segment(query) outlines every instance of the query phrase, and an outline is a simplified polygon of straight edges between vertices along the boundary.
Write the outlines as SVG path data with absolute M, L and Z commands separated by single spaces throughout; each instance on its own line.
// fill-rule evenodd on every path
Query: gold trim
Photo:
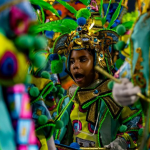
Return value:
M 138 22 L 140 18 L 143 14 L 141 14 L 137 19 L 132 27 L 131 31 L 132 31 L 130 34 L 130 56 L 131 60 L 133 60 L 134 49 L 133 42 L 131 37 L 134 31 L 135 26 L 137 22 Z M 133 76 L 133 71 L 132 73 L 133 68 L 132 61 L 131 63 L 131 76 Z
M 80 147 L 81 150 L 110 150 L 106 148 L 94 147 L 96 148 L 88 147 L 90 148 L 84 147 Z M 131 149 L 134 150 L 139 150 L 137 149 Z
M 68 147 L 69 148 L 65 147 L 64 147 L 60 145 L 56 145 L 55 143 L 56 148 L 61 148 L 63 150 L 72 150 L 71 146 L 70 148 Z
M 96 121 L 96 118 L 95 120 L 96 116 L 96 110 L 95 112 L 96 108 L 96 102 L 94 102 L 91 106 L 89 111 L 87 120 L 93 123 L 97 122 Z
M 142 67 L 141 62 L 143 61 L 142 52 L 141 48 L 137 48 L 135 52 L 139 54 L 138 58 L 136 62 L 134 73 L 132 77 L 133 81 L 134 81 L 134 85 L 138 85 L 140 88 L 144 88 L 146 85 L 146 81 L 143 75 L 143 72 L 139 71 L 143 69 L 143 65 Z
M 77 96 L 78 96 L 79 103 L 81 106 L 86 103 L 87 103 L 92 99 L 98 96 L 99 95 L 101 95 L 110 91 L 107 86 L 107 85 L 110 80 L 108 80 L 102 83 L 97 87 L 94 89 L 86 91 L 81 91 L 77 92 Z M 96 120 L 95 121 L 96 115 L 96 103 L 97 105 L 96 101 L 92 103 L 89 109 L 88 115 L 87 117 L 87 121 L 91 122 L 95 124 Z M 99 92 L 95 94 L 94 91 L 96 90 Z
M 110 97 L 104 97 L 103 99 L 105 100 L 106 104 L 108 104 L 110 109 L 111 109 L 113 114 L 116 116 L 120 110 L 122 108 L 120 107 L 113 101 L 112 100 Z
M 140 111 L 136 109 L 135 111 L 135 109 L 133 110 L 126 106 L 125 106 L 122 111 L 121 113 L 121 117 L 122 121 L 123 121 L 127 119 L 135 114 L 139 112 Z
M 84 147 L 80 147 L 81 150 L 91 150 L 89 149 L 96 150 L 109 150 L 106 148 L 94 147 L 95 148 L 89 147 L 90 148 Z
M 108 80 L 106 81 L 101 84 L 96 88 L 92 90 L 85 91 L 81 91 L 77 92 L 78 97 L 80 105 L 81 105 L 91 99 L 98 96 L 98 95 L 102 94 L 106 92 L 109 92 L 111 90 L 109 89 L 108 89 L 107 85 L 110 80 Z M 94 92 L 97 88 L 98 92 L 96 95 Z

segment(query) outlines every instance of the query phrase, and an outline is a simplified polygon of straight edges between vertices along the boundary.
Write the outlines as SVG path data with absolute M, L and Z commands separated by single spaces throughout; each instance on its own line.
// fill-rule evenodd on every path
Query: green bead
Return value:
M 117 34 L 120 35 L 124 35 L 126 33 L 126 29 L 124 25 L 118 25 L 116 29 Z
M 23 35 L 19 37 L 15 40 L 15 44 L 20 48 L 24 50 L 32 48 L 34 45 L 34 38 L 32 36 L 28 35 Z
M 39 36 L 37 37 L 36 37 L 34 41 L 35 49 L 42 49 L 46 48 L 47 44 L 47 39 L 45 37 Z
M 66 62 L 66 57 L 64 56 L 61 58 L 62 62 Z
M 107 85 L 107 87 L 111 90 L 112 90 L 114 85 L 114 81 L 109 81 Z
M 116 51 L 118 51 L 115 43 L 114 45 L 113 43 L 112 48 Z
M 42 79 L 43 78 L 50 79 L 50 75 L 49 72 L 45 71 L 44 70 L 41 74 Z
M 138 103 L 134 106 L 138 109 L 141 109 L 141 105 L 142 104 Z
M 57 120 L 56 123 L 56 127 L 54 128 L 58 129 L 61 129 L 64 125 L 64 124 L 61 120 Z
M 63 94 L 59 93 L 57 94 L 59 95 L 57 95 L 60 100 L 63 96 Z
M 29 90 L 29 94 L 33 97 L 37 97 L 39 94 L 40 93 L 38 88 L 37 87 L 33 87 Z
M 124 49 L 125 45 L 126 45 L 124 41 L 120 41 L 115 44 L 116 49 L 120 51 Z
M 45 67 L 43 66 L 47 63 L 44 62 L 46 62 L 46 58 L 42 55 L 39 53 L 37 53 L 32 56 L 33 57 L 32 60 L 31 60 L 34 66 L 39 68 L 40 67 Z
M 24 83 L 27 84 L 31 83 L 32 77 L 31 79 L 31 75 L 27 75 L 25 79 Z
M 40 115 L 38 118 L 38 123 L 39 125 L 43 125 L 47 123 L 48 121 L 48 119 L 46 115 Z
M 54 85 L 52 91 L 52 92 L 56 92 L 57 90 L 57 89 Z
M 64 94 L 65 90 L 61 87 L 59 90 L 60 95 L 61 94 Z
M 143 131 L 144 129 L 142 127 L 141 129 L 139 129 L 138 133 L 141 137 L 143 133 Z
M 127 130 L 127 126 L 125 125 L 121 125 L 120 129 L 118 130 L 121 132 L 125 132 Z

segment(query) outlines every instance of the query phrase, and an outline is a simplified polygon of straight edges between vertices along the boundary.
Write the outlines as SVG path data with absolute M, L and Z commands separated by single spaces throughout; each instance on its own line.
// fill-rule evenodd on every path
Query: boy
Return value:
M 66 49 L 68 53 L 67 70 L 68 74 L 71 76 L 78 86 L 74 86 L 70 88 L 68 93 L 69 95 L 60 100 L 58 107 L 58 113 L 59 117 L 57 119 L 61 119 L 64 123 L 64 127 L 56 133 L 56 139 L 59 139 L 63 144 L 68 145 L 73 142 L 75 142 L 82 147 L 106 147 L 112 150 L 123 150 L 129 148 L 137 148 L 137 142 L 139 139 L 138 130 L 142 127 L 142 123 L 141 110 L 131 107 L 122 107 L 117 104 L 113 99 L 112 95 L 111 90 L 108 89 L 107 85 L 110 80 L 106 79 L 100 74 L 99 74 L 94 70 L 94 66 L 98 65 L 104 68 L 111 73 L 112 67 L 112 62 L 109 47 L 116 40 L 116 36 L 114 32 L 110 31 L 100 31 L 97 37 L 87 35 L 89 34 L 88 30 L 85 26 L 79 33 L 78 30 L 69 36 L 69 38 L 64 42 L 61 41 L 61 37 L 57 39 L 56 46 L 59 50 L 60 43 L 65 43 Z M 111 33 L 112 37 L 107 35 Z M 55 48 L 54 52 L 58 51 Z M 109 43 L 105 41 L 110 40 Z

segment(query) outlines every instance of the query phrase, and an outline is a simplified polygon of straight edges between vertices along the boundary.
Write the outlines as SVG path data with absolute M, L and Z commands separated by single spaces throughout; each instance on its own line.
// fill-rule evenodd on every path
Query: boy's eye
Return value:
M 72 60 L 70 60 L 70 64 L 73 64 L 75 62 Z
M 81 57 L 80 62 L 84 62 L 87 61 L 87 58 L 82 58 Z

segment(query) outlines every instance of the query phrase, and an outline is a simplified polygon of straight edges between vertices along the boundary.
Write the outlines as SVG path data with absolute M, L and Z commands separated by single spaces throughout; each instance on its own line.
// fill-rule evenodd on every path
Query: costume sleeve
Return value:
M 57 117 L 61 116 L 60 117 L 58 120 L 61 120 L 63 123 L 64 124 L 62 128 L 56 131 L 55 139 L 58 139 L 61 143 L 62 144 L 69 145 L 70 143 L 71 138 L 69 137 L 73 137 L 68 135 L 70 135 L 72 130 L 70 129 L 72 129 L 71 126 L 70 117 L 70 113 L 72 106 L 72 105 L 71 103 L 68 107 L 67 103 L 68 104 L 70 100 L 70 98 L 66 96 L 60 100 L 58 104 L 57 111 Z
M 137 145 L 138 142 L 141 138 L 142 133 L 143 129 L 143 119 L 142 110 L 136 108 L 132 106 L 128 106 L 127 108 L 127 106 L 123 108 L 120 118 L 121 120 L 121 124 L 123 125 L 121 125 L 117 134 L 117 137 L 121 137 L 125 139 L 128 145 L 128 148 L 135 148 L 139 145 Z

